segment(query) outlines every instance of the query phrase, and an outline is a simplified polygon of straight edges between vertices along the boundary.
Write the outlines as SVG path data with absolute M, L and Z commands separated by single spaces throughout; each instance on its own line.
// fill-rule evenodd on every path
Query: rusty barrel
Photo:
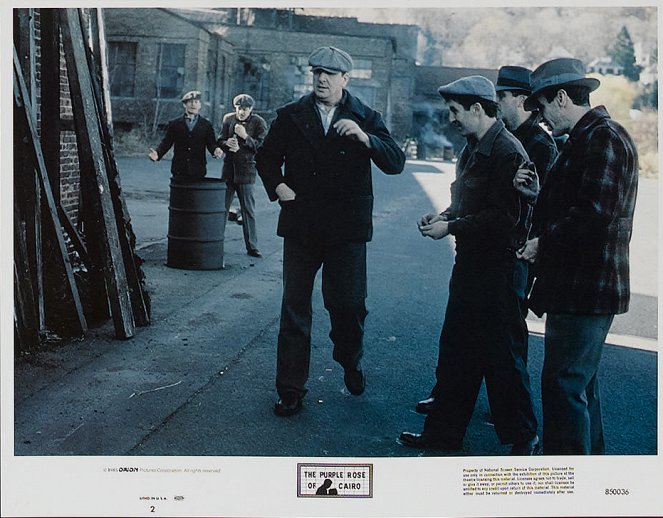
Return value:
M 194 270 L 211 270 L 224 268 L 224 238 L 226 218 L 225 198 L 226 184 L 218 178 L 183 179 L 171 176 L 170 186 L 167 267 Z

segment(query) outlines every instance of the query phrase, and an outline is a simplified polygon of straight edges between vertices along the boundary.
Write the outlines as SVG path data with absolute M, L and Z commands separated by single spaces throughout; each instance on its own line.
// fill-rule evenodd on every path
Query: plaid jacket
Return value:
M 535 164 L 539 180 L 541 186 L 545 180 L 546 175 L 552 166 L 558 154 L 557 145 L 551 136 L 538 125 L 539 120 L 538 116 L 534 114 L 521 124 L 513 133 L 522 144 L 530 159 Z
M 530 308 L 540 316 L 545 312 L 583 314 L 618 314 L 628 311 L 630 294 L 629 273 L 629 249 L 638 182 L 638 168 L 637 153 L 634 143 L 624 128 L 613 120 L 602 105 L 588 112 L 573 128 L 566 143 L 543 185 L 535 208 L 533 233 L 539 237 L 537 277 L 530 296 Z

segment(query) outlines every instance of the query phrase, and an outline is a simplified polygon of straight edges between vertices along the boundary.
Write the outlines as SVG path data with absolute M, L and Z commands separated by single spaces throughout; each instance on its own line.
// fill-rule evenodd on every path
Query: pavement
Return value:
M 115 340 L 110 322 L 89 331 L 85 339 L 69 341 L 22 359 L 15 364 L 14 450 L 17 456 L 51 455 L 220 456 L 373 457 L 445 456 L 444 452 L 424 453 L 401 446 L 396 440 L 401 430 L 420 431 L 424 420 L 412 409 L 417 400 L 426 397 L 432 383 L 453 251 L 450 245 L 420 238 L 414 226 L 417 217 L 445 201 L 438 194 L 448 190 L 453 164 L 409 161 L 405 172 L 395 178 L 375 173 L 375 236 L 369 247 L 369 312 L 365 342 L 366 394 L 355 398 L 343 386 L 343 370 L 332 361 L 327 317 L 317 285 L 313 302 L 314 322 L 309 390 L 302 413 L 286 419 L 273 416 L 275 354 L 281 291 L 282 240 L 274 235 L 279 205 L 270 203 L 262 187 L 256 189 L 259 241 L 263 259 L 246 256 L 240 225 L 228 222 L 225 234 L 225 269 L 209 271 L 180 270 L 166 267 L 169 162 L 151 163 L 145 158 L 118 158 L 118 164 L 152 302 L 152 322 L 129 340 Z M 634 238 L 634 248 L 647 259 L 634 268 L 634 310 L 616 321 L 601 364 L 608 454 L 652 455 L 657 452 L 657 304 L 655 256 L 657 231 L 655 227 Z M 487 397 L 482 389 L 461 456 L 506 455 L 509 447 L 500 444 L 488 419 Z M 537 416 L 541 420 L 539 376 L 543 351 L 540 320 L 530 318 L 530 369 Z M 640 191 L 641 217 L 649 221 L 656 214 L 656 180 Z M 212 177 L 221 165 L 211 162 Z

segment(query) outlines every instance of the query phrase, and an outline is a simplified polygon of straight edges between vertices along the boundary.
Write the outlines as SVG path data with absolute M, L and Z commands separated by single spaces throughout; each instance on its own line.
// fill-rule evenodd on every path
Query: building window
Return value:
M 108 61 L 111 96 L 118 97 L 134 97 L 135 93 L 135 82 L 136 62 L 137 44 L 132 42 L 109 42 L 108 49 Z
M 208 50 L 208 58 L 206 76 L 206 81 L 205 90 L 203 93 L 203 98 L 208 101 L 212 102 L 214 98 L 212 98 L 215 93 L 215 81 L 217 74 L 217 59 L 216 52 L 210 47 Z
M 353 69 L 350 74 L 353 79 L 372 79 L 372 60 L 360 59 L 353 59 Z
M 181 44 L 170 44 L 164 43 L 159 45 L 157 61 L 157 97 L 164 98 L 178 98 L 182 95 L 182 91 L 184 82 L 185 45 Z
M 266 109 L 269 105 L 269 82 L 270 66 L 266 59 L 258 60 L 252 60 L 251 58 L 241 57 L 238 61 L 238 75 L 240 79 L 240 86 L 241 92 L 251 95 L 254 99 L 256 103 L 256 109 Z
M 302 96 L 312 91 L 313 85 L 313 75 L 310 69 L 310 65 L 308 63 L 308 57 L 294 57 L 291 62 L 294 65 L 292 79 L 293 83 L 292 96 L 293 100 L 297 100 Z
M 359 98 L 361 101 L 370 106 L 375 106 L 376 100 L 376 87 L 367 85 L 361 85 L 349 83 L 347 89 L 349 92 Z

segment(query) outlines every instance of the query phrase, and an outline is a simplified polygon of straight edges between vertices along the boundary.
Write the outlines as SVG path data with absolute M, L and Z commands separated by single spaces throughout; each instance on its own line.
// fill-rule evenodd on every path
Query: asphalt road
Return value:
M 258 230 L 263 259 L 251 259 L 245 253 L 240 227 L 229 222 L 225 236 L 226 269 L 217 271 L 186 271 L 165 267 L 169 162 L 154 164 L 143 158 L 117 160 L 152 299 L 154 321 L 129 341 L 114 340 L 111 325 L 92 331 L 87 339 L 36 355 L 16 366 L 15 447 L 16 455 L 173 455 L 190 456 L 403 457 L 441 455 L 445 453 L 423 453 L 400 446 L 396 440 L 401 430 L 420 431 L 424 419 L 412 410 L 416 401 L 427 395 L 433 381 L 439 331 L 442 323 L 453 252 L 450 240 L 436 242 L 421 237 L 414 226 L 418 216 L 443 203 L 454 166 L 449 163 L 409 162 L 403 175 L 391 177 L 375 172 L 374 240 L 368 246 L 369 297 L 365 342 L 366 393 L 358 398 L 348 394 L 343 385 L 343 371 L 331 358 L 328 320 L 318 288 L 315 292 L 312 357 L 306 405 L 300 414 L 286 419 L 273 416 L 275 350 L 281 290 L 281 240 L 275 236 L 278 205 L 269 203 L 262 188 L 258 189 Z M 611 454 L 656 454 L 657 363 L 655 270 L 648 259 L 636 270 L 634 310 L 614 323 L 615 342 L 643 346 L 653 351 L 607 344 L 601 366 L 607 453 Z M 491 424 L 486 422 L 487 400 L 482 391 L 466 436 L 463 455 L 505 455 L 509 447 L 499 444 Z M 540 420 L 540 375 L 543 347 L 541 335 L 533 333 L 530 340 L 530 370 L 537 414 Z M 655 228 L 642 230 L 633 244 L 648 258 L 657 233 Z M 657 203 L 649 183 L 639 199 L 644 209 L 639 221 L 649 221 Z M 532 329 L 542 324 L 532 319 Z

